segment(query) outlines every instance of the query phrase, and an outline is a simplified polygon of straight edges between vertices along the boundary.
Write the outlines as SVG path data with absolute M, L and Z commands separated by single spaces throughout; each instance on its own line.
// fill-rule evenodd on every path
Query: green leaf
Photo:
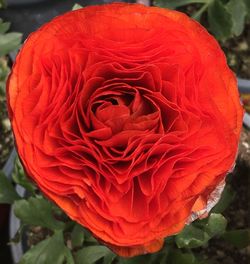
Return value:
M 83 8 L 83 6 L 81 6 L 81 5 L 76 3 L 75 5 L 74 3 L 74 7 L 73 5 L 72 10 L 77 10 Z
M 207 232 L 211 239 L 214 236 L 223 234 L 225 232 L 227 224 L 227 221 L 223 215 L 219 214 L 211 213 L 211 214 L 208 219 L 208 221 L 206 225 L 204 230 Z
M 9 69 L 7 62 L 7 59 L 4 57 L 0 57 L 0 100 L 5 100 L 5 88 L 6 80 L 10 70 Z M 2 119 L 2 122 L 4 122 L 4 119 Z
M 154 255 L 140 255 L 142 256 L 138 256 L 127 259 L 123 258 L 119 258 L 119 262 L 117 263 L 122 264 L 137 264 L 139 263 L 148 264 L 152 263 L 151 259 L 152 258 L 150 257 Z
M 169 264 L 193 264 L 197 263 L 196 260 L 195 256 L 191 253 L 183 253 L 179 250 L 172 250 L 169 255 L 169 256 L 168 260 L 167 260 Z
M 224 239 L 229 242 L 233 245 L 239 248 L 244 248 L 250 245 L 250 229 L 241 229 L 237 230 L 227 231 L 223 236 Z
M 232 31 L 234 35 L 238 36 L 243 32 L 245 23 L 245 18 L 247 14 L 246 6 L 244 0 L 230 0 L 227 5 L 227 9 L 231 15 L 233 24 Z
M 98 244 L 98 242 L 87 229 L 84 229 L 85 238 L 84 241 L 88 243 L 97 244 Z
M 59 231 L 60 232 L 56 232 L 53 236 L 46 239 L 34 246 L 24 254 L 20 262 L 20 264 L 54 264 L 61 264 L 65 263 L 65 260 L 67 260 L 67 264 L 74 264 L 73 258 L 69 250 L 64 244 L 64 242 L 63 233 Z
M 161 7 L 169 8 L 172 9 L 176 9 L 177 7 L 184 6 L 189 4 L 198 3 L 203 3 L 205 4 L 209 2 L 211 0 L 155 0 L 154 3 L 154 5 Z
M 84 241 L 84 228 L 81 226 L 77 224 L 76 223 L 71 234 L 72 247 L 74 248 L 82 246 L 82 245 Z
M 88 246 L 76 252 L 75 256 L 76 264 L 90 264 L 94 263 L 98 260 L 110 253 L 110 251 L 107 247 L 103 246 Z
M 247 16 L 250 21 L 250 1 L 249 0 L 245 0 L 245 4 L 247 9 Z
M 63 229 L 65 225 L 64 224 L 64 223 L 59 221 L 54 218 L 53 213 L 53 205 L 48 201 L 41 197 L 32 197 L 27 200 L 23 199 L 15 202 L 14 205 L 14 212 L 17 217 L 25 224 L 36 226 L 40 226 L 53 230 Z
M 4 0 L 0 0 L 0 8 L 2 8 L 6 7 L 6 4 Z
M 200 21 L 201 18 L 204 12 L 207 11 L 208 7 L 210 3 L 210 2 L 208 3 L 203 5 L 196 13 L 192 15 L 192 18 L 198 21 Z
M 205 232 L 199 228 L 195 227 L 194 225 L 190 224 L 191 225 L 187 225 L 182 232 L 177 235 L 176 235 L 175 239 L 176 245 L 180 248 L 195 248 L 203 245 L 206 244 L 209 239 L 209 235 Z
M 64 248 L 64 252 L 66 261 L 66 264 L 75 264 L 75 262 L 70 249 L 65 246 Z M 63 263 L 65 264 L 65 262 Z
M 5 175 L 1 170 L 0 172 L 0 204 L 4 203 L 5 204 L 11 204 L 16 200 L 20 199 L 20 198 L 12 184 L 9 181 Z
M 0 34 L 3 34 L 8 31 L 10 27 L 10 23 L 8 22 L 2 22 L 2 19 L 0 19 Z
M 210 29 L 217 39 L 221 40 L 225 40 L 226 38 L 231 37 L 233 24 L 231 15 L 226 8 L 220 1 L 221 0 L 214 0 L 208 7 L 208 17 L 209 25 Z
M 204 245 L 214 236 L 223 234 L 225 231 L 227 223 L 227 220 L 221 214 L 217 214 L 213 213 L 208 217 L 210 218 L 198 221 L 186 226 L 182 232 L 175 236 L 175 240 L 176 244 L 179 248 L 194 248 L 199 247 Z
M 21 164 L 19 159 L 17 158 L 15 162 L 14 170 L 12 176 L 14 182 L 20 185 L 30 192 L 30 193 L 34 195 L 35 193 L 36 187 L 28 180 L 24 171 L 23 168 L 22 164 Z
M 226 185 L 222 193 L 221 197 L 219 201 L 216 205 L 211 211 L 211 212 L 216 213 L 220 213 L 224 212 L 234 199 L 235 197 L 235 192 L 231 187 L 230 185 Z
M 116 255 L 112 252 L 111 251 L 106 255 L 105 255 L 103 260 L 103 264 L 112 264 L 112 263 L 116 257 Z
M 20 45 L 22 37 L 22 35 L 23 34 L 19 33 L 11 32 L 13 33 L 8 33 L 4 35 L 0 35 L 0 56 L 1 56 L 5 55 L 14 50 L 18 49 Z

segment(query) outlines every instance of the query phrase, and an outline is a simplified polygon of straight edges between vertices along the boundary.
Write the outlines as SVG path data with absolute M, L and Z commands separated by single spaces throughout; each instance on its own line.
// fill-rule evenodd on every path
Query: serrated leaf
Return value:
M 0 34 L 3 34 L 8 31 L 10 27 L 10 23 L 8 22 L 2 22 L 2 20 L 0 20 Z
M 75 257 L 76 264 L 92 264 L 96 262 L 98 260 L 110 253 L 110 251 L 107 247 L 103 246 L 88 246 L 76 252 Z
M 209 239 L 209 238 L 208 234 L 199 228 L 196 227 L 191 224 L 189 225 L 187 225 L 182 232 L 177 235 L 176 235 L 175 239 L 176 245 L 180 248 L 195 248 L 203 245 L 206 244 Z
M 14 182 L 22 186 L 23 187 L 32 194 L 35 194 L 36 187 L 30 182 L 26 176 L 25 172 L 24 172 L 22 164 L 21 164 L 19 159 L 17 158 L 15 162 L 14 170 L 12 174 L 12 179 L 13 177 Z
M 70 252 L 68 248 L 64 245 L 63 234 L 62 232 L 56 232 L 53 236 L 46 239 L 34 246 L 24 254 L 20 262 L 20 264 L 35 264 L 33 263 L 40 264 L 61 264 L 65 263 L 65 259 L 67 259 L 67 264 L 74 264 L 74 262 Z
M 250 245 L 250 229 L 241 229 L 237 230 L 227 231 L 223 236 L 224 239 L 229 242 L 233 245 L 239 248 L 244 248 Z
M 231 15 L 233 24 L 232 29 L 233 34 L 237 36 L 238 36 L 243 32 L 245 23 L 245 18 L 247 14 L 246 6 L 244 0 L 230 0 L 227 5 L 227 9 Z
M 83 227 L 79 226 L 81 225 L 76 224 L 75 225 L 72 231 L 71 235 L 72 247 L 74 248 L 82 246 L 82 245 L 84 241 L 84 231 Z
M 199 3 L 206 3 L 210 1 L 208 0 L 155 0 L 154 3 L 154 5 L 161 7 L 164 7 L 172 9 L 190 4 Z
M 211 213 L 211 214 L 208 219 L 208 221 L 206 225 L 204 230 L 207 232 L 211 239 L 214 236 L 223 234 L 225 232 L 227 224 L 227 221 L 223 215 L 219 214 Z
M 176 244 L 179 248 L 194 248 L 199 247 L 204 245 L 214 236 L 223 234 L 225 231 L 227 223 L 227 220 L 220 214 L 216 214 L 212 213 L 209 217 L 210 218 L 198 221 L 186 226 L 182 232 L 175 236 L 175 240 Z
M 1 170 L 0 173 L 0 204 L 4 203 L 5 204 L 11 204 L 16 200 L 20 199 L 20 198 L 15 189 L 13 185 L 9 181 L 5 175 Z
M 219 201 L 211 211 L 211 212 L 216 213 L 220 213 L 224 212 L 224 211 L 231 203 L 234 200 L 235 196 L 235 191 L 230 187 L 232 186 L 226 185 L 222 193 L 221 197 Z
M 208 7 L 208 17 L 209 27 L 212 32 L 216 37 L 216 38 L 220 40 L 224 40 L 232 35 L 232 30 L 233 24 L 231 15 L 226 8 L 221 2 L 220 0 L 214 0 Z
M 74 7 L 73 5 L 72 10 L 77 10 L 83 8 L 83 6 L 81 6 L 81 5 L 76 3 L 75 5 L 74 3 Z
M 53 230 L 63 229 L 65 225 L 64 223 L 59 221 L 54 218 L 53 213 L 53 205 L 48 201 L 41 197 L 32 197 L 26 200 L 24 199 L 15 202 L 14 205 L 14 212 L 17 217 L 25 224 L 36 226 L 40 226 Z
M 5 55 L 14 50 L 18 48 L 19 48 L 21 42 L 22 36 L 22 34 L 20 33 L 11 32 L 13 33 L 9 33 L 2 35 L 0 35 L 0 56 L 1 56 Z

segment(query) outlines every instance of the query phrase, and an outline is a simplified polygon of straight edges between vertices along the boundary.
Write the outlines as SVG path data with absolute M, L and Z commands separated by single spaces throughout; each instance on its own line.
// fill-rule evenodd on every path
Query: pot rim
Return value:
M 248 79 L 246 79 L 238 77 L 237 79 L 238 81 L 238 86 L 240 93 L 250 93 L 250 80 Z
M 14 213 L 14 208 L 12 205 L 11 208 L 9 219 L 9 237 L 12 238 L 15 236 L 20 227 L 21 223 L 20 219 L 17 218 Z M 23 247 L 22 244 L 22 240 L 21 240 L 17 243 L 11 243 L 10 246 L 12 259 L 14 263 L 15 264 L 19 263 L 24 253 Z M 22 186 L 18 185 L 17 184 L 16 189 L 17 193 L 22 197 L 24 197 L 25 193 L 25 189 Z
M 9 180 L 11 179 L 11 175 L 14 167 L 14 162 L 17 155 L 15 148 L 13 147 L 7 160 L 5 163 L 4 168 L 3 166 L 2 170 L 6 176 Z

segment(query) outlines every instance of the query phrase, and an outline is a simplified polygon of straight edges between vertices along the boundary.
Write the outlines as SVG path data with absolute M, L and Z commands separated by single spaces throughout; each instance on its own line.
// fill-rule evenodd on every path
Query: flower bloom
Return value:
M 18 152 L 28 174 L 45 194 L 59 206 L 73 219 L 90 230 L 100 240 L 122 256 L 130 256 L 160 250 L 164 237 L 180 232 L 192 215 L 205 209 L 208 200 L 218 184 L 222 182 L 234 164 L 242 122 L 242 111 L 235 77 L 227 65 L 225 57 L 218 44 L 201 25 L 180 12 L 140 5 L 116 3 L 89 7 L 67 13 L 52 20 L 30 36 L 19 53 L 8 82 L 8 104 Z

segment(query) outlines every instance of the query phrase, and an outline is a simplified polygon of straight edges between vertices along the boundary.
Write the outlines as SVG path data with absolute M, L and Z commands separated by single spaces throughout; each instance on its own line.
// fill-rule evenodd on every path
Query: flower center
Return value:
M 127 130 L 145 130 L 152 129 L 153 123 L 152 114 L 154 113 L 154 109 L 152 108 L 151 103 L 138 93 L 132 94 L 134 95 L 129 94 L 117 95 L 109 95 L 101 96 L 93 103 L 91 108 L 93 113 L 100 123 L 101 122 L 104 126 L 111 128 L 113 134 L 116 134 L 122 131 Z

